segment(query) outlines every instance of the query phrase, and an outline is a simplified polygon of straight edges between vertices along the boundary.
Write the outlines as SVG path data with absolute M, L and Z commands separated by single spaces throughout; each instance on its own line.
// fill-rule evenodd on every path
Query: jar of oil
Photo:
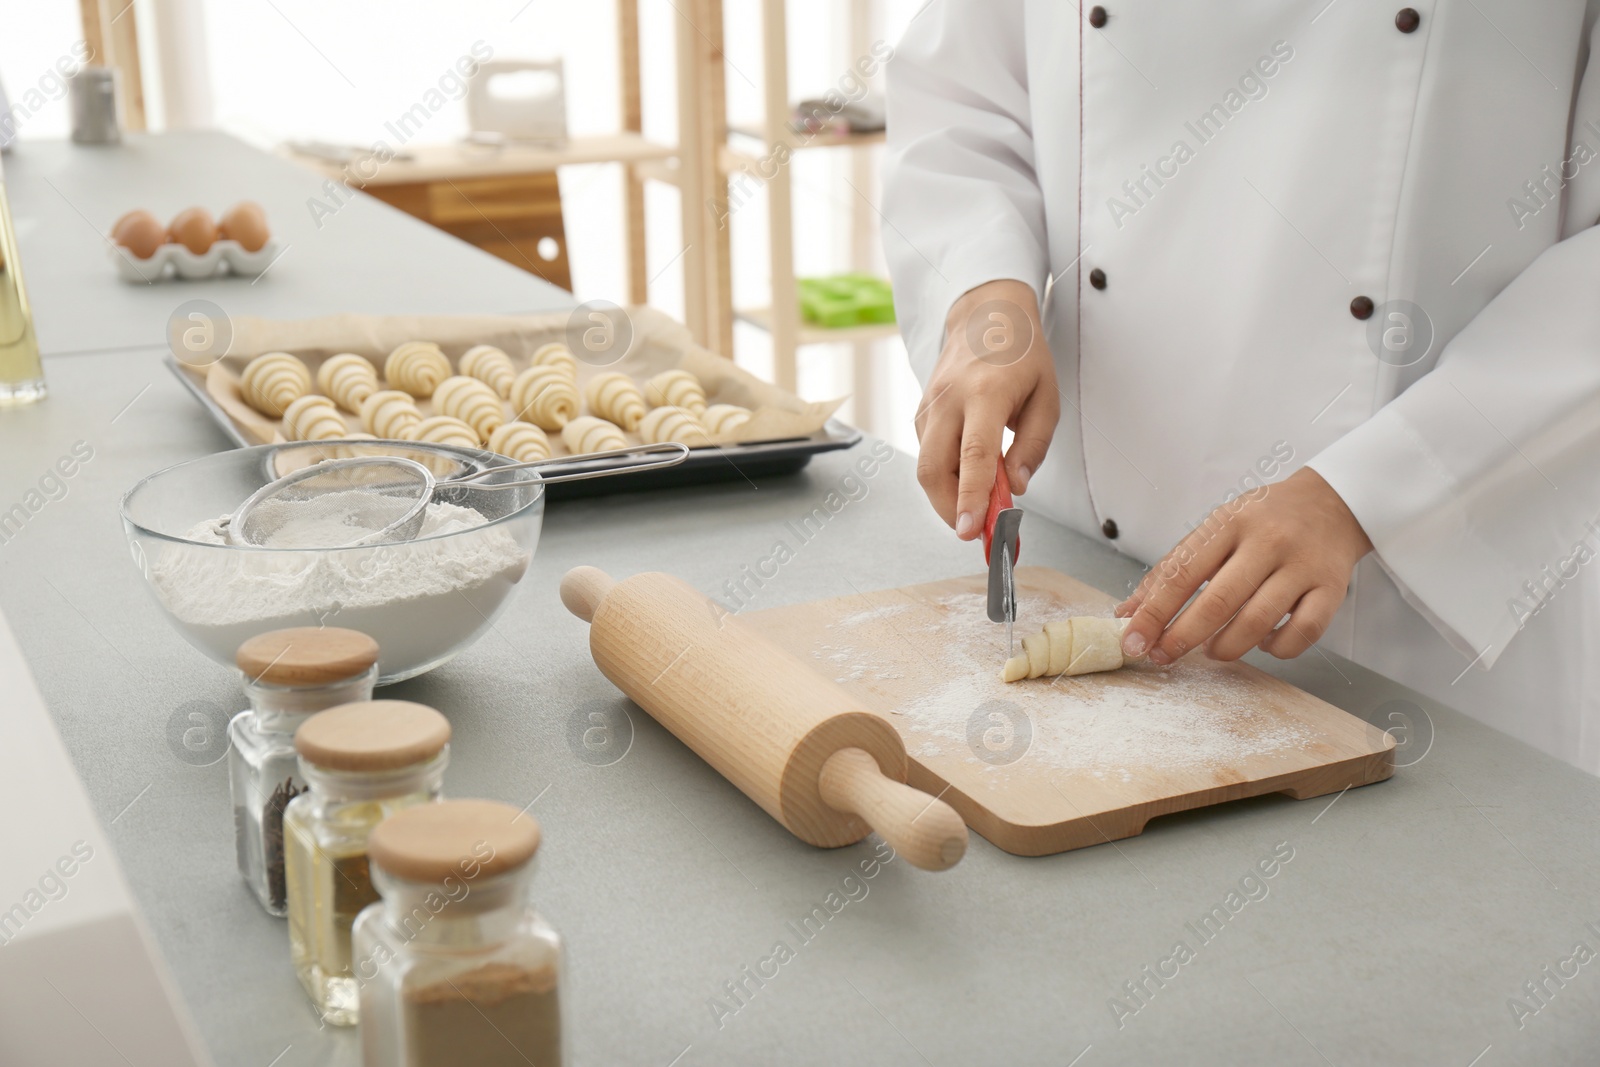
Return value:
M 356 916 L 379 898 L 368 871 L 367 840 L 372 829 L 391 814 L 415 805 L 439 800 L 447 760 L 450 724 L 438 711 L 417 703 L 381 700 L 342 705 L 311 716 L 295 732 L 299 770 L 309 789 L 291 801 L 283 817 L 291 955 L 298 978 L 326 1022 L 335 1025 L 354 1025 L 358 1015 L 358 986 L 352 971 L 351 930 Z
M 47 393 L 30 307 L 21 273 L 19 253 L 9 207 L 3 170 L 0 170 L 0 405 L 22 404 L 42 399 Z

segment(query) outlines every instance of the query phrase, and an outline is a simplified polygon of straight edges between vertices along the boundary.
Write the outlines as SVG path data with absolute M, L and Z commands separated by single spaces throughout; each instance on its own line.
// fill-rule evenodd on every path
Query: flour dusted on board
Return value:
M 990 623 L 982 594 L 956 594 L 938 599 L 941 615 L 936 622 L 921 613 L 899 610 L 894 602 L 875 606 L 830 624 L 833 641 L 812 650 L 842 684 L 872 685 L 874 680 L 896 678 L 912 664 L 927 682 L 913 698 L 890 704 L 914 757 L 961 757 L 1004 776 L 1007 764 L 987 762 L 973 751 L 974 719 L 981 737 L 986 708 L 1013 722 L 1024 716 L 1030 736 L 1020 761 L 1109 780 L 1130 780 L 1143 769 L 1212 770 L 1258 755 L 1305 745 L 1312 737 L 1305 727 L 1262 710 L 1252 701 L 1252 689 L 1231 676 L 1185 662 L 1163 669 L 1145 663 L 1122 668 L 1114 682 L 1067 677 L 1007 685 L 995 668 L 1005 655 L 1002 628 Z M 1029 620 L 1104 613 L 1098 605 L 1065 603 L 1058 597 L 1023 594 L 1018 616 Z

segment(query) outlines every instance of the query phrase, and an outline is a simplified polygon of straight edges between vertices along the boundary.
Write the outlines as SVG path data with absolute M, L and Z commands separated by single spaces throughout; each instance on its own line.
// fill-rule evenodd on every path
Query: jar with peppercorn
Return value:
M 287 916 L 283 815 L 289 802 L 307 787 L 298 772 L 293 739 L 295 729 L 311 715 L 339 704 L 370 700 L 378 672 L 379 647 L 370 636 L 350 629 L 305 627 L 269 631 L 243 642 L 235 657 L 250 706 L 230 720 L 228 765 L 236 834 L 237 862 L 243 879 L 270 915 Z

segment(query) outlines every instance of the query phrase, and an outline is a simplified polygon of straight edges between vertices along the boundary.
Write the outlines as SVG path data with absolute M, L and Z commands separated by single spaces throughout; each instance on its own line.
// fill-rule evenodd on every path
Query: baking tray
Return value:
M 851 448 L 863 438 L 861 431 L 836 419 L 829 419 L 821 429 L 805 437 L 694 449 L 682 463 L 671 467 L 605 478 L 551 484 L 546 490 L 551 500 L 671 488 L 726 481 L 754 481 L 759 478 L 793 474 L 803 469 L 815 454 Z M 169 354 L 163 358 L 164 364 L 236 447 L 251 445 L 201 383 L 187 373 L 176 358 Z

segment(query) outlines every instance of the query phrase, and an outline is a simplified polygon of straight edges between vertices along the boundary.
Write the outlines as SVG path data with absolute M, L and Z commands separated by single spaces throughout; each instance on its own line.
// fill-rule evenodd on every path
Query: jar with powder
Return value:
M 363 911 L 354 928 L 355 975 L 360 985 L 362 1058 L 367 1067 L 525 1067 L 557 1067 L 565 1061 L 559 995 L 563 955 L 559 937 L 529 903 L 534 857 L 541 839 L 537 821 L 507 804 L 482 800 L 449 800 L 404 811 L 380 823 L 370 838 L 372 874 L 383 900 Z
M 361 910 L 378 899 L 368 869 L 368 836 L 376 825 L 400 810 L 439 799 L 451 731 L 448 721 L 434 709 L 412 702 L 379 700 L 343 705 L 315 714 L 298 727 L 295 738 L 299 769 L 310 790 L 291 801 L 284 818 L 290 948 L 297 976 L 327 1023 L 352 1026 L 357 1020 L 358 992 L 351 965 L 351 926 Z
M 339 704 L 370 700 L 378 671 L 379 647 L 370 636 L 350 629 L 305 627 L 275 630 L 252 637 L 239 646 L 235 659 L 250 706 L 230 721 L 228 766 L 234 814 L 238 869 L 266 911 L 279 918 L 288 914 L 282 817 L 289 802 L 307 788 L 298 771 L 293 739 L 296 728 L 311 715 Z

